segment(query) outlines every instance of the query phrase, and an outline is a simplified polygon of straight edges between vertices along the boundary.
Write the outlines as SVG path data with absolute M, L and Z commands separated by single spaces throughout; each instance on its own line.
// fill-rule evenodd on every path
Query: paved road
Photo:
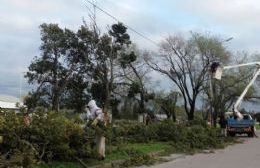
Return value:
M 230 146 L 222 150 L 218 150 L 213 153 L 207 154 L 198 154 L 191 156 L 187 156 L 168 162 L 158 165 L 153 166 L 150 168 L 260 168 L 260 137 L 258 138 L 242 138 L 245 140 L 242 144 L 238 144 Z

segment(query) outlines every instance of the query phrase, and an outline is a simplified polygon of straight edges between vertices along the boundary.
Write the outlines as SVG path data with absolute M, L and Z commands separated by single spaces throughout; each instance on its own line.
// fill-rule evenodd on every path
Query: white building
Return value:
M 0 107 L 1 109 L 14 110 L 19 110 L 19 107 L 17 107 L 17 103 L 20 103 L 21 104 L 19 100 L 20 99 L 18 99 L 14 97 L 8 96 L 4 96 L 0 95 Z
M 16 108 L 16 103 L 8 102 L 0 101 L 0 108 L 3 109 L 16 110 L 20 109 L 17 107 Z

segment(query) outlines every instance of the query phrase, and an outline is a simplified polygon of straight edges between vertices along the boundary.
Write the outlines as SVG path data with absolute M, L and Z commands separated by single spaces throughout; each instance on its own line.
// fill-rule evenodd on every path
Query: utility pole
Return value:
M 18 76 L 20 76 L 19 91 L 19 98 L 20 102 L 22 102 L 22 98 L 21 100 L 22 96 L 22 73 Z
M 20 102 L 24 101 L 22 100 L 22 96 L 23 82 L 23 75 L 26 73 L 24 72 L 20 72 L 19 75 L 19 98 Z
M 213 91 L 213 87 L 212 82 L 213 78 L 211 73 L 209 76 L 209 87 L 210 101 L 210 122 L 212 127 L 214 123 L 213 120 L 214 122 L 213 111 L 214 111 L 213 108 L 214 108 L 213 105 L 214 100 Z

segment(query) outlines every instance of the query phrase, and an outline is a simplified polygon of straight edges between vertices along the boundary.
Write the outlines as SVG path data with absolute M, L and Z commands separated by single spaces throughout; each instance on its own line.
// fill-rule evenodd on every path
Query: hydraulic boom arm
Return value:
M 234 105 L 233 111 L 237 117 L 241 119 L 243 117 L 241 113 L 240 113 L 238 109 L 240 106 L 242 101 L 249 89 L 253 84 L 257 78 L 260 73 L 260 62 L 256 62 L 241 64 L 229 66 L 225 66 L 221 68 L 219 63 L 214 62 L 211 67 L 212 73 L 213 73 L 213 77 L 220 80 L 222 75 L 222 70 L 235 68 L 239 67 L 248 66 L 256 65 L 257 67 L 256 71 L 252 79 L 248 85 L 246 87 L 242 93 L 239 97 Z
M 239 112 L 238 109 L 240 106 L 242 101 L 249 89 L 253 84 L 257 78 L 260 73 L 260 67 L 258 67 L 257 70 L 249 84 L 248 84 L 240 96 L 236 102 L 234 106 L 234 110 L 235 112 Z

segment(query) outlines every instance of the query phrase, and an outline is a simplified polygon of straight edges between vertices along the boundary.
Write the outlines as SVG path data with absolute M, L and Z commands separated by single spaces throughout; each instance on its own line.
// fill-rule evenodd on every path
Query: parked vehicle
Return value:
M 255 134 L 255 121 L 256 120 L 252 119 L 251 115 L 247 114 L 243 114 L 243 119 L 237 119 L 233 116 L 227 116 L 227 135 L 232 137 L 236 135 L 237 134 L 247 134 L 249 138 L 250 137 L 253 137 Z

